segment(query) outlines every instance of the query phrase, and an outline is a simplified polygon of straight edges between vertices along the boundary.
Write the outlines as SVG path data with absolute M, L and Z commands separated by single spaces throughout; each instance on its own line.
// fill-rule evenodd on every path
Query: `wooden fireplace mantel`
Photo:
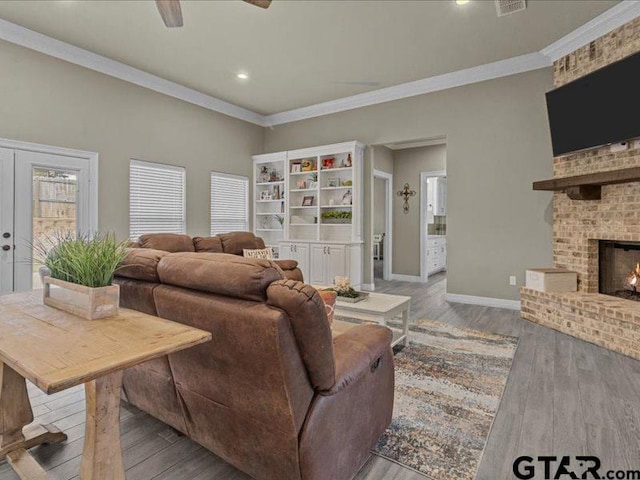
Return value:
M 601 200 L 601 187 L 604 185 L 620 184 L 640 181 L 640 167 L 633 167 L 624 169 L 601 172 L 533 182 L 533 190 L 552 191 L 563 191 L 573 200 Z

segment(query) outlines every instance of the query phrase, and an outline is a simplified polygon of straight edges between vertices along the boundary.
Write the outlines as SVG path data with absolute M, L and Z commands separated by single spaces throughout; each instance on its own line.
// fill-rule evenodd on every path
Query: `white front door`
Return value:
M 2 200 L 0 215 L 0 259 L 0 285 L 2 294 L 41 287 L 38 272 L 39 265 L 36 258 L 34 263 L 34 245 L 60 234 L 69 232 L 75 235 L 81 232 L 89 232 L 91 228 L 90 188 L 90 163 L 86 158 L 82 158 L 16 149 L 0 148 L 0 193 Z

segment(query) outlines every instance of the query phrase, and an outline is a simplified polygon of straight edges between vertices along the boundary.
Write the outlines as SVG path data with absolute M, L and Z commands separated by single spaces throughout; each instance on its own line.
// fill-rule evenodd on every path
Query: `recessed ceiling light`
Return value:
M 237 74 L 237 78 L 242 80 L 246 80 L 250 77 L 249 76 L 247 73 L 241 72 Z
M 470 0 L 455 0 L 456 4 L 459 5 L 463 5 L 468 4 Z

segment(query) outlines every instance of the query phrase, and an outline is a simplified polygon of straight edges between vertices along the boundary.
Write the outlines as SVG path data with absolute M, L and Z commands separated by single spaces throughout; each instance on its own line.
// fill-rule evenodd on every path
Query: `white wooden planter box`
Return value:
M 532 289 L 545 292 L 573 292 L 577 291 L 577 273 L 566 269 L 548 268 L 540 268 L 538 269 L 530 269 L 526 271 L 526 288 Z
M 105 287 L 93 288 L 64 281 L 47 276 L 46 275 L 43 279 L 44 290 L 43 293 L 43 302 L 47 305 L 73 314 L 89 320 L 94 320 L 114 316 L 118 314 L 119 301 L 119 285 L 113 285 Z

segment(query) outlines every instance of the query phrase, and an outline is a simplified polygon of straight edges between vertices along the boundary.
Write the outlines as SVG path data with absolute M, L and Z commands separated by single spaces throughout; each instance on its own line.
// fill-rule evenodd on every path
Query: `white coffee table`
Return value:
M 367 299 L 361 301 L 356 303 L 341 301 L 339 296 L 337 299 L 335 309 L 335 315 L 340 316 L 353 318 L 369 322 L 375 322 L 387 326 L 389 320 L 399 316 L 402 316 L 402 332 L 394 331 L 392 347 L 401 342 L 406 346 L 408 337 L 409 323 L 410 303 L 411 297 L 376 293 L 371 292 Z

